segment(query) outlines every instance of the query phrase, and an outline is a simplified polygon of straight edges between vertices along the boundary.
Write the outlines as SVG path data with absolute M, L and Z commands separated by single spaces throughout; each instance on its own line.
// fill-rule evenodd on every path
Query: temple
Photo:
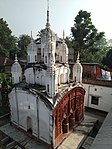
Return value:
M 49 2 L 48 0 L 47 13 L 47 20 L 45 28 L 41 32 L 40 38 L 39 42 L 35 42 L 32 36 L 31 41 L 27 48 L 27 65 L 23 73 L 19 63 L 15 55 L 15 61 L 13 65 L 11 70 L 13 83 L 13 88 L 9 94 L 9 98 L 11 113 L 11 123 L 17 127 L 25 131 L 29 135 L 46 144 L 50 147 L 55 148 L 63 141 L 64 137 L 68 135 L 75 125 L 80 123 L 84 118 L 84 98 L 85 92 L 84 88 L 82 84 L 82 67 L 80 63 L 79 57 L 79 53 L 78 53 L 76 62 L 73 67 L 72 78 L 70 80 L 70 71 L 68 61 L 68 48 L 64 40 L 64 34 L 62 39 L 58 38 L 58 36 L 52 31 L 49 18 Z

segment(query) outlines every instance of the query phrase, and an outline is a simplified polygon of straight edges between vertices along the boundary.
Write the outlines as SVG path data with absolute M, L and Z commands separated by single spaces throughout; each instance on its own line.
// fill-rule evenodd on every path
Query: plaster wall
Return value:
M 34 134 L 38 134 L 37 125 L 38 125 L 37 122 L 38 124 L 37 119 L 37 110 L 36 105 L 37 107 L 36 102 L 36 96 L 34 96 L 28 92 L 25 92 L 21 90 L 18 90 L 17 98 L 18 100 L 18 107 L 19 107 L 18 109 L 19 113 L 18 111 L 19 119 L 19 125 L 20 125 L 26 129 L 26 130 L 28 129 L 27 126 L 28 125 L 27 123 L 27 119 L 29 116 L 32 120 L 32 129 Z
M 110 109 L 112 104 L 112 88 L 110 87 L 101 86 L 89 84 L 83 84 L 86 91 L 85 97 L 84 102 L 85 100 L 85 106 L 100 110 L 107 112 L 109 112 Z M 91 103 L 92 97 L 93 96 L 98 97 L 99 99 L 98 105 L 93 104 Z
M 27 119 L 29 116 L 32 120 L 32 127 L 33 133 L 37 135 L 38 133 L 38 129 L 37 125 L 38 127 L 37 115 L 37 111 L 36 96 L 34 96 L 31 94 L 29 92 L 17 89 L 15 89 L 17 90 L 12 92 L 14 93 L 11 93 L 9 97 L 10 97 L 11 113 L 11 120 L 12 122 L 16 122 L 17 125 L 27 131 Z
M 45 86 L 46 84 L 46 71 L 43 69 L 39 70 L 38 69 L 35 73 L 35 80 L 36 84 L 39 84 Z
M 19 83 L 22 79 L 22 72 L 13 72 L 12 77 L 13 80 L 12 80 L 14 84 Z
M 50 131 L 51 133 L 50 126 L 50 122 L 52 125 L 52 120 L 50 118 L 50 110 L 49 109 L 44 103 L 41 99 L 38 100 L 39 104 L 39 108 L 38 106 L 39 114 L 39 138 L 49 144 L 51 143 L 51 136 L 52 138 Z
M 10 94 L 9 94 L 11 113 L 11 121 L 19 127 L 26 131 L 28 130 L 28 125 L 27 121 L 28 117 L 31 118 L 32 122 L 32 128 L 33 132 L 32 132 L 34 136 L 38 137 L 41 141 L 42 140 L 47 143 L 50 144 L 53 136 L 53 131 L 52 116 L 52 112 L 47 105 L 47 103 L 45 104 L 46 100 L 45 103 L 43 100 L 45 99 L 41 99 L 38 95 L 34 95 L 28 91 L 26 91 L 22 90 L 18 88 L 17 87 L 16 92 L 14 88 Z
M 33 67 L 26 69 L 24 75 L 25 75 L 25 79 L 28 84 L 34 84 L 35 83 L 35 79 L 34 74 Z
M 14 89 L 13 89 L 11 93 L 8 95 L 10 100 L 9 101 L 10 107 L 11 117 L 11 121 L 15 123 L 19 122 L 18 121 L 17 116 L 17 104 L 16 95 Z

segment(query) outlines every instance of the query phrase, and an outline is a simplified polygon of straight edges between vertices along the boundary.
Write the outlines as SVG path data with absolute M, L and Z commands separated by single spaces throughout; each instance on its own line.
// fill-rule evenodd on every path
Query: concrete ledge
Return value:
M 5 117 L 10 115 L 10 113 L 7 113 L 7 114 L 0 116 L 0 120 L 1 119 Z
M 2 144 L 6 143 L 9 139 L 8 135 L 7 137 L 3 138 L 1 141 Z
M 16 142 L 14 141 L 10 142 L 10 143 L 6 145 L 6 149 L 11 149 L 15 146 Z

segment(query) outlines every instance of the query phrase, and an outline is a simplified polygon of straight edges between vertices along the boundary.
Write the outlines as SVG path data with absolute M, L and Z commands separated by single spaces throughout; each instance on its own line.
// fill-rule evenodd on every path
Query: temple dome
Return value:
M 29 45 L 28 44 L 27 51 L 37 51 L 37 46 L 34 42 L 33 39 Z
M 18 73 L 22 73 L 22 69 L 16 57 L 14 64 L 13 62 L 13 64 L 11 68 L 11 72 L 13 73 L 17 72 Z

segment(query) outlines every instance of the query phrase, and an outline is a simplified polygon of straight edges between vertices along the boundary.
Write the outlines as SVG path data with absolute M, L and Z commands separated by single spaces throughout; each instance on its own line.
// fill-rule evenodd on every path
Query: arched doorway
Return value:
M 75 118 L 76 123 L 79 123 L 83 120 L 84 116 L 84 98 L 80 95 L 81 96 L 77 96 L 76 99 L 76 105 Z
M 69 119 L 68 116 L 67 118 L 65 114 L 63 121 L 62 122 L 62 130 L 63 134 L 66 133 L 70 132 L 69 131 Z
M 75 116 L 76 123 L 80 122 L 79 121 L 79 116 L 80 112 L 79 109 L 76 109 Z
M 57 105 L 53 112 L 54 119 L 55 121 L 54 126 L 55 142 L 55 147 L 59 145 L 60 141 L 61 143 L 62 141 L 69 133 L 69 131 L 73 131 L 72 130 L 76 123 L 77 124 L 78 124 L 83 120 L 84 116 L 84 98 L 85 90 L 83 88 L 79 87 L 76 87 L 72 89 L 66 93 Z
M 33 131 L 32 126 L 32 118 L 28 116 L 27 119 L 27 130 L 28 134 L 32 134 Z
M 74 112 L 71 108 L 71 113 L 69 117 L 69 130 L 72 130 L 75 124 L 75 110 Z

